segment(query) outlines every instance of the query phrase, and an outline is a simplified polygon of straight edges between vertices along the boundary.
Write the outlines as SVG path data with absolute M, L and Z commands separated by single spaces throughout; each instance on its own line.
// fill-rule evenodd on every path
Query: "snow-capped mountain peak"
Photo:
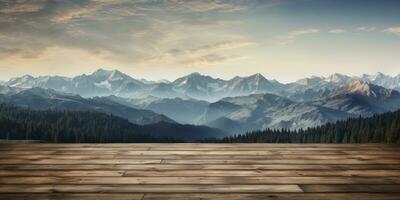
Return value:
M 352 78 L 349 76 L 337 73 L 335 73 L 331 75 L 326 78 L 325 77 L 325 81 L 337 83 L 343 84 L 349 81 Z
M 125 78 L 130 78 L 129 76 L 117 70 L 105 70 L 101 68 L 91 74 L 90 76 L 98 82 L 104 81 L 106 80 L 113 81 L 117 80 L 121 80 Z
M 324 77 L 313 76 L 309 78 L 305 78 L 292 83 L 284 84 L 266 79 L 262 74 L 258 73 L 249 76 L 241 77 L 237 76 L 229 80 L 224 80 L 201 74 L 197 72 L 192 73 L 177 79 L 171 82 L 166 81 L 158 82 L 154 81 L 138 80 L 118 70 L 107 70 L 101 68 L 90 74 L 86 75 L 85 74 L 71 78 L 56 76 L 49 76 L 33 77 L 28 75 L 12 79 L 2 84 L 6 87 L 30 88 L 34 87 L 49 88 L 63 92 L 80 94 L 85 97 L 115 95 L 124 97 L 141 98 L 151 95 L 159 97 L 169 97 L 194 98 L 199 100 L 216 101 L 222 98 L 232 96 L 240 96 L 261 93 L 271 93 L 280 95 L 296 101 L 303 101 L 323 97 L 337 88 L 347 84 L 354 80 L 360 80 L 390 89 L 392 89 L 400 91 L 400 75 L 394 76 L 390 76 L 380 73 L 372 75 L 353 76 L 353 77 L 337 73 Z M 363 91 L 369 95 L 374 95 L 367 92 Z

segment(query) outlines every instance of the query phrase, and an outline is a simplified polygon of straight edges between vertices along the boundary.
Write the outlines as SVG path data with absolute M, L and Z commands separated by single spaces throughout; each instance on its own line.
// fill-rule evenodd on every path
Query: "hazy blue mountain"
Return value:
M 352 77 L 345 75 L 337 73 L 335 73 L 331 75 L 325 78 L 324 77 L 324 81 L 331 83 L 337 84 L 340 85 L 346 84 L 350 81 L 358 78 L 356 77 Z
M 343 111 L 354 114 L 361 115 L 369 115 L 391 111 L 393 111 L 400 108 L 400 93 L 395 90 L 389 89 L 369 83 L 364 81 L 358 80 L 354 80 L 343 86 L 338 88 L 334 90 L 325 98 L 319 101 L 315 102 L 315 104 L 334 109 Z
M 50 76 L 34 77 L 27 75 L 9 80 L 4 85 L 13 87 L 28 88 L 37 87 L 53 89 L 57 91 L 73 93 L 86 97 L 115 95 L 116 96 L 134 98 L 144 98 L 151 95 L 152 96 L 163 98 L 173 98 L 194 99 L 210 101 L 216 101 L 222 98 L 232 96 L 237 96 L 268 92 L 271 93 L 279 93 L 283 85 L 276 81 L 269 81 L 259 73 L 248 77 L 238 77 L 228 80 L 217 79 L 197 73 L 193 73 L 183 77 L 179 78 L 172 82 L 166 81 L 155 82 L 142 79 L 135 79 L 117 70 L 108 70 L 100 69 L 89 75 L 85 74 L 71 78 L 56 76 Z
M 281 95 L 298 102 L 305 102 L 322 98 L 326 97 L 332 90 L 345 84 L 352 79 L 348 76 L 338 74 L 334 74 L 327 77 L 323 77 L 313 76 L 309 78 L 304 78 L 297 81 L 293 83 L 290 83 L 285 85 Z
M 367 75 L 365 74 L 361 76 L 361 80 L 369 82 L 373 84 L 378 85 L 384 87 L 388 89 L 394 89 L 398 91 L 400 91 L 400 74 L 394 77 L 386 75 L 382 73 L 379 72 L 373 75 Z
M 199 124 L 199 118 L 206 110 L 209 104 L 208 102 L 191 99 L 185 99 L 175 98 L 173 99 L 160 99 L 152 102 L 143 108 L 149 110 L 153 111 L 157 113 L 165 115 L 171 118 L 180 123 L 189 124 Z
M 240 96 L 259 93 L 279 93 L 279 92 L 282 88 L 283 84 L 280 83 L 274 80 L 272 81 L 267 80 L 265 77 L 258 73 L 251 76 L 245 77 L 235 77 L 232 79 L 228 80 L 227 84 L 226 89 L 227 90 L 229 95 L 226 96 Z
M 225 95 L 222 93 L 225 81 L 220 79 L 215 79 L 209 76 L 205 76 L 198 73 L 193 73 L 186 76 L 179 78 L 172 82 L 173 90 L 181 94 L 184 94 L 192 98 L 204 100 L 217 99 Z
M 75 87 L 72 92 L 86 96 L 101 96 L 113 94 L 122 96 L 131 95 L 135 94 L 135 92 L 142 89 L 146 84 L 127 75 L 117 70 L 106 70 L 100 69 L 95 72 L 89 75 L 84 75 L 78 76 L 73 78 L 72 81 Z
M 55 91 L 51 89 L 33 88 L 27 89 L 14 94 L 0 96 L 0 102 L 8 103 L 24 107 L 28 107 L 33 109 L 42 110 L 48 109 L 65 110 L 88 111 L 95 111 L 108 113 L 128 119 L 131 122 L 137 124 L 150 124 L 165 121 L 174 123 L 174 121 L 163 115 L 157 114 L 151 111 L 139 109 L 135 109 L 115 102 L 110 100 L 93 98 L 95 99 L 85 99 L 78 95 L 68 94 Z
M 224 130 L 232 135 L 244 133 L 248 131 L 247 125 L 237 121 L 229 119 L 230 118 L 225 117 L 221 117 L 219 118 L 209 122 L 205 123 L 206 126 L 211 127 L 217 128 L 221 130 Z
M 179 123 L 188 124 L 199 124 L 200 119 L 199 119 L 206 110 L 210 102 L 192 99 L 170 98 L 160 98 L 152 96 L 140 99 L 132 99 L 113 96 L 102 97 L 108 99 L 124 105 L 139 109 L 144 109 L 153 111 L 159 114 L 162 114 L 170 118 Z
M 219 118 L 227 116 L 234 112 L 239 110 L 242 109 L 242 106 L 234 104 L 229 102 L 223 101 L 219 101 L 214 103 L 209 104 L 209 105 L 206 111 L 200 119 L 200 122 L 204 123 L 208 123 L 213 121 Z
M 1 94 L 5 95 L 14 94 L 22 90 L 21 88 L 18 88 L 6 86 L 0 85 L 0 94 Z
M 71 90 L 72 86 L 71 82 L 71 78 L 64 77 L 58 76 L 41 76 L 36 78 L 30 75 L 23 75 L 25 76 L 10 79 L 9 81 L 5 82 L 5 85 L 12 87 L 23 88 L 31 88 L 35 87 L 46 88 L 54 88 L 55 90 L 62 91 L 67 91 Z
M 146 90 L 147 91 L 142 91 L 142 95 L 135 97 L 140 97 L 153 96 L 161 98 L 174 98 L 178 97 L 183 98 L 191 98 L 187 94 L 179 92 L 174 89 L 174 85 L 170 83 L 166 83 L 162 82 L 160 83 L 156 83 L 149 86 Z
M 29 108 L 24 108 L 8 104 L 0 103 L 0 138 L 5 139 L 15 139 L 23 140 L 30 139 L 48 142 L 75 143 L 88 142 L 114 143 L 117 142 L 121 143 L 128 142 L 167 142 L 186 141 L 191 141 L 209 138 L 220 138 L 228 135 L 226 132 L 213 128 L 203 126 L 183 125 L 176 123 L 164 122 L 160 122 L 152 124 L 142 125 L 133 124 L 126 119 L 117 116 L 99 112 L 69 110 L 68 112 L 57 110 L 36 110 Z
M 296 129 L 316 126 L 331 122 L 361 115 L 366 116 L 400 109 L 400 93 L 395 90 L 388 89 L 366 82 L 358 80 L 353 80 L 342 86 L 333 89 L 323 97 L 309 102 L 296 102 L 284 97 L 271 94 L 258 94 L 246 96 L 225 98 L 215 103 L 210 104 L 209 108 L 203 117 L 204 123 L 209 126 L 226 130 L 231 130 L 230 127 L 235 127 L 235 129 L 248 131 L 256 129 L 273 128 L 283 128 Z
M 397 91 L 388 89 L 358 80 L 354 80 L 342 86 L 334 89 L 325 97 L 309 102 L 296 102 L 284 97 L 271 94 L 258 94 L 246 96 L 224 98 L 217 102 L 211 104 L 203 117 L 204 124 L 213 127 L 231 131 L 230 127 L 234 127 L 238 130 L 244 130 L 248 131 L 267 128 L 284 128 L 295 129 L 311 127 L 321 125 L 329 122 L 333 122 L 360 115 L 367 116 L 373 114 L 396 110 L 400 108 L 400 95 Z
M 353 77 L 341 74 L 336 73 L 327 77 L 315 77 L 301 79 L 293 83 L 286 84 L 282 95 L 294 100 L 301 101 L 307 101 L 314 100 L 326 97 L 330 92 L 339 87 L 341 87 L 351 82 L 355 81 L 360 80 L 379 86 L 389 89 L 400 91 L 400 74 L 396 76 L 390 76 L 379 73 L 372 75 L 353 76 Z
M 235 77 L 229 80 L 216 79 L 209 76 L 205 76 L 198 73 L 193 73 L 189 75 L 178 79 L 173 82 L 173 89 L 176 93 L 188 96 L 188 97 L 203 100 L 212 101 L 216 101 L 222 98 L 226 97 L 237 96 L 241 96 L 260 93 L 275 93 L 277 94 L 281 92 L 283 86 L 284 85 L 274 80 L 270 81 L 260 74 L 255 74 L 250 76 L 244 77 Z
M 232 126 L 241 127 L 237 129 L 249 131 L 269 127 L 274 127 L 283 120 L 289 121 L 291 118 L 287 118 L 288 114 L 294 115 L 294 113 L 285 113 L 284 111 L 288 109 L 291 106 L 297 105 L 297 103 L 290 100 L 289 99 L 272 94 L 254 94 L 248 96 L 230 97 L 222 99 L 215 103 L 210 104 L 209 108 L 202 118 L 205 124 L 213 127 L 222 128 L 219 125 L 226 127 L 226 124 L 231 124 Z M 292 128 L 302 128 L 300 127 L 289 127 Z M 280 117 L 279 115 L 275 113 L 280 113 Z M 280 120 L 275 119 L 279 117 Z
M 310 127 L 358 115 L 369 115 L 393 110 L 399 108 L 400 103 L 399 98 L 400 76 L 390 76 L 379 73 L 374 75 L 350 76 L 336 73 L 326 77 L 320 77 L 314 76 L 286 84 L 280 83 L 274 80 L 269 80 L 260 74 L 256 74 L 245 77 L 235 77 L 229 80 L 224 80 L 196 73 L 190 74 L 172 81 L 149 81 L 142 79 L 135 79 L 117 70 L 106 70 L 100 69 L 89 75 L 82 75 L 71 78 L 52 76 L 33 77 L 28 75 L 12 79 L 4 83 L 0 88 L 3 100 L 14 101 L 22 105 L 43 108 L 78 109 L 99 110 L 103 112 L 112 112 L 116 115 L 128 118 L 133 122 L 142 124 L 166 121 L 193 124 L 202 124 L 232 132 L 246 131 L 267 128 L 288 128 L 293 129 Z M 54 89 L 40 91 L 36 88 L 25 90 L 34 87 Z M 30 94 L 33 90 L 40 94 Z M 52 91 L 47 96 L 45 91 Z M 82 95 L 65 95 L 70 93 Z M 11 99 L 11 95 L 15 95 L 15 99 Z M 93 98 L 85 99 L 80 96 Z
M 284 84 L 274 80 L 269 80 L 260 74 L 256 74 L 245 77 L 235 77 L 229 80 L 224 80 L 195 73 L 179 78 L 172 82 L 166 81 L 150 81 L 143 79 L 135 79 L 117 70 L 108 70 L 100 69 L 89 75 L 85 74 L 71 78 L 56 76 L 46 76 L 34 77 L 27 75 L 11 79 L 3 84 L 5 86 L 24 88 L 40 87 L 53 89 L 57 91 L 78 94 L 85 97 L 104 96 L 115 95 L 115 96 L 131 98 L 145 98 L 148 96 L 153 96 L 161 98 L 169 98 L 196 99 L 214 102 L 226 97 L 243 96 L 260 93 L 269 93 L 283 96 L 295 101 L 304 102 L 323 98 L 334 89 L 355 80 L 361 80 L 390 89 L 400 90 L 400 75 L 394 76 L 390 76 L 379 73 L 374 75 L 350 76 L 336 73 L 326 77 L 313 77 L 301 79 L 295 82 Z
M 39 88 L 53 89 L 58 91 L 78 94 L 87 97 L 108 95 L 112 94 L 123 95 L 133 95 L 138 89 L 142 89 L 146 84 L 127 75 L 117 70 L 108 70 L 100 69 L 89 75 L 85 74 L 71 78 L 56 76 L 42 76 L 37 78 L 27 75 L 17 78 L 12 79 L 5 83 L 5 85 L 13 87 L 26 88 L 41 87 Z

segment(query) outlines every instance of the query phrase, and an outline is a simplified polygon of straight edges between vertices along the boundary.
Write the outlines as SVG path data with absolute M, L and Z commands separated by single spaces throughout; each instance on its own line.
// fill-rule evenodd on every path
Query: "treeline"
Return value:
M 164 131 L 175 133 L 186 132 L 177 129 L 174 125 L 168 124 L 162 124 L 146 126 L 141 126 L 130 123 L 128 120 L 108 114 L 95 112 L 77 111 L 58 111 L 52 110 L 40 111 L 3 104 L 0 104 L 0 139 L 19 140 L 38 140 L 46 142 L 63 143 L 117 143 L 140 142 L 184 142 L 173 137 L 163 137 L 159 135 L 152 136 L 152 133 Z M 224 143 L 400 143 L 400 110 L 395 112 L 391 112 L 373 116 L 368 118 L 356 118 L 330 123 L 320 126 L 303 130 L 291 131 L 286 129 L 276 130 L 269 129 L 217 139 L 203 140 L 199 142 Z
M 250 132 L 250 133 L 217 139 L 207 140 L 202 142 L 229 143 L 400 143 L 400 110 L 395 112 L 390 112 L 366 118 L 359 117 L 336 122 L 337 123 L 330 123 L 320 126 L 303 130 L 291 131 L 286 129 L 276 130 L 268 129 L 261 131 Z
M 19 140 L 39 140 L 47 142 L 62 143 L 116 143 L 139 142 L 179 142 L 172 138 L 158 138 L 136 131 L 141 128 L 125 119 L 108 114 L 95 112 L 65 111 L 56 111 L 52 110 L 40 111 L 3 104 L 0 104 L 0 139 Z

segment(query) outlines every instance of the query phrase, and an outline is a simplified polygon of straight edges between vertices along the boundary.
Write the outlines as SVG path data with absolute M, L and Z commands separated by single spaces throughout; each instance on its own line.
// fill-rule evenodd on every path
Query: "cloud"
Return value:
M 217 54 L 208 54 L 206 55 L 205 55 L 197 57 L 184 60 L 180 61 L 181 64 L 188 65 L 204 65 L 221 63 L 234 60 L 241 59 L 245 57 L 235 55 L 225 56 Z
M 136 26 L 131 33 L 134 38 L 144 40 L 142 39 L 149 40 L 154 44 L 153 46 L 172 45 L 169 43 L 176 41 L 185 39 L 181 37 L 189 38 L 193 38 L 198 37 L 205 38 L 214 31 L 221 30 L 225 28 L 230 27 L 241 25 L 241 21 L 235 20 L 215 18 L 215 17 L 208 15 L 201 15 L 197 17 L 181 17 L 177 19 L 170 19 L 168 20 L 143 17 L 144 21 L 140 22 L 144 24 L 140 28 Z M 213 41 L 219 34 L 214 35 L 209 35 L 211 36 L 209 40 Z M 231 37 L 230 35 L 225 37 Z M 192 43 L 192 40 L 188 42 Z
M 215 51 L 220 50 L 231 49 L 243 47 L 253 45 L 256 43 L 244 40 L 235 40 L 231 41 L 223 41 L 197 47 L 184 49 L 172 49 L 167 52 L 173 55 L 182 54 L 193 54 L 201 52 Z
M 341 34 L 339 33 L 344 33 L 347 31 L 343 29 L 332 29 L 328 31 L 330 32 L 328 33 Z
M 363 26 L 361 27 L 357 27 L 357 29 L 358 31 L 371 32 L 377 29 L 375 28 L 377 27 L 372 26 L 368 26 L 368 27 Z
M 292 37 L 294 37 L 302 35 L 316 33 L 321 32 L 319 31 L 321 30 L 317 29 L 312 28 L 312 29 L 299 30 L 290 32 L 289 33 L 288 35 Z
M 156 54 L 166 48 L 187 46 L 189 41 L 195 41 L 199 38 L 205 39 L 199 42 L 219 40 L 221 32 L 213 36 L 212 32 L 227 27 L 240 24 L 239 20 L 225 17 L 234 12 L 240 12 L 248 8 L 250 4 L 242 1 L 208 0 L 197 1 L 191 0 L 101 0 L 70 1 L 50 0 L 0 0 L 0 42 L 2 46 L 0 52 L 1 56 L 19 56 L 25 58 L 39 56 L 48 48 L 59 47 L 84 50 L 98 56 L 97 52 L 104 52 L 100 55 L 107 55 L 107 58 L 130 63 L 142 60 L 152 54 Z M 236 43 L 221 43 L 190 50 L 189 49 L 175 48 L 184 52 L 191 51 L 207 51 L 202 49 L 213 48 L 217 49 L 232 48 L 236 45 L 249 45 L 244 42 Z
M 235 1 L 213 0 L 200 0 L 202 1 L 196 0 L 162 0 L 160 1 L 139 1 L 135 4 L 141 9 L 144 10 L 162 10 L 184 12 L 184 13 L 193 12 L 206 12 L 210 11 L 229 12 L 234 12 L 246 10 L 249 7 L 242 1 Z
M 294 41 L 295 39 L 304 35 L 319 33 L 320 31 L 320 29 L 312 28 L 309 29 L 297 30 L 289 32 L 289 33 L 284 36 L 279 37 L 279 41 L 278 44 L 283 45 L 289 44 L 290 43 Z
M 141 16 L 145 14 L 134 6 L 134 2 L 132 2 L 125 0 L 111 0 L 107 1 L 99 0 L 94 0 L 83 3 L 77 4 L 67 4 L 64 9 L 58 10 L 51 20 L 57 23 L 67 22 L 81 20 L 90 20 L 97 21 L 112 20 L 121 19 L 125 17 L 136 16 Z
M 51 18 L 51 22 L 52 21 L 56 23 L 63 23 L 68 22 L 75 19 L 79 19 L 90 16 L 96 13 L 96 12 L 100 7 L 96 5 L 91 5 L 93 6 L 82 7 L 84 6 L 79 6 L 69 9 L 65 11 L 61 11 Z
M 30 59 L 35 58 L 37 58 L 39 54 L 38 54 L 32 49 L 25 49 L 17 47 L 0 47 L 0 58 L 5 58 L 10 56 L 14 56 L 24 58 Z
M 199 13 L 212 11 L 229 12 L 235 12 L 244 10 L 249 7 L 245 4 L 231 1 L 209 0 L 203 0 L 199 1 L 195 0 L 162 0 L 156 1 L 150 0 L 139 0 L 135 1 L 123 0 L 94 0 L 83 3 L 69 5 L 71 9 L 61 10 L 53 19 L 54 22 L 65 22 L 70 20 L 85 19 L 100 20 L 116 18 L 117 19 L 128 16 L 142 16 L 150 12 L 162 12 L 187 13 Z
M 400 27 L 390 27 L 388 28 L 382 31 L 385 31 L 383 32 L 393 33 L 399 35 L 400 35 Z
M 7 0 L 1 0 L 0 3 L 0 13 L 6 14 L 23 13 L 27 13 L 36 12 L 42 9 L 45 5 L 46 0 L 29 0 L 25 1 Z
M 224 50 L 235 49 L 253 45 L 256 43 L 246 40 L 231 40 L 229 41 L 222 41 L 200 46 L 188 48 L 174 48 L 167 51 L 159 55 L 147 57 L 143 61 L 153 62 L 157 61 L 161 61 L 169 59 L 178 60 L 185 60 L 182 62 L 178 62 L 185 64 L 191 63 L 191 64 L 195 63 L 206 62 L 206 61 L 211 62 L 215 59 L 216 60 L 224 60 L 221 58 L 225 58 L 225 60 L 228 58 L 220 55 L 216 56 L 217 54 L 200 55 L 204 53 L 216 52 Z

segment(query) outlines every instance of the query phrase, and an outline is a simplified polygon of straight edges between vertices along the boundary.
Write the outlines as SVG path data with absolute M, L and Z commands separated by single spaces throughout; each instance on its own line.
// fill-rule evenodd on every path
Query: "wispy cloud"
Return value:
M 382 31 L 395 34 L 400 35 L 400 26 L 398 27 L 390 27 Z
M 327 32 L 335 34 L 345 33 L 347 31 L 344 29 L 332 29 Z
M 315 29 L 314 28 L 310 29 L 300 30 L 289 32 L 289 36 L 293 37 L 297 37 L 298 36 L 308 34 L 321 32 L 320 31 L 319 29 Z
M 151 56 L 143 59 L 142 62 L 156 62 L 168 60 L 175 60 L 179 63 L 185 64 L 204 63 L 208 63 L 227 60 L 232 58 L 232 56 L 224 56 L 220 51 L 224 50 L 224 54 L 226 50 L 240 48 L 248 46 L 255 45 L 255 43 L 247 40 L 232 40 L 228 41 L 222 41 L 210 44 L 195 47 L 187 48 L 174 48 L 155 56 Z M 202 54 L 207 53 L 207 56 Z M 218 54 L 215 52 L 220 52 Z
M 145 10 L 160 10 L 160 9 L 164 10 L 184 12 L 201 12 L 214 11 L 229 12 L 233 12 L 245 10 L 248 8 L 248 4 L 240 1 L 233 1 L 211 0 L 203 0 L 199 1 L 195 0 L 164 0 L 160 1 L 141 1 L 137 2 L 137 6 Z
M 360 26 L 362 27 L 357 27 L 356 30 L 361 31 L 367 32 L 371 32 L 376 30 L 376 27 L 372 26 Z
M 235 60 L 242 59 L 245 57 L 241 56 L 233 55 L 225 56 L 217 54 L 209 54 L 205 55 L 193 58 L 187 59 L 180 61 L 181 64 L 188 65 L 204 65 L 221 63 Z
M 184 41 L 199 35 L 203 32 L 207 34 L 222 28 L 240 24 L 236 19 L 224 17 L 236 12 L 241 12 L 248 9 L 251 3 L 241 1 L 207 0 L 196 1 L 190 0 L 137 0 L 133 1 L 127 0 L 96 0 L 74 1 L 46 0 L 0 0 L 0 41 L 2 45 L 1 56 L 18 56 L 26 58 L 30 55 L 35 54 L 40 55 L 46 48 L 59 47 L 79 49 L 94 53 L 103 52 L 119 61 L 128 62 L 133 62 L 156 52 L 162 52 L 165 47 L 186 46 Z M 246 45 L 243 43 L 223 43 L 213 46 L 197 47 L 200 49 L 184 49 L 178 48 L 178 52 L 189 54 L 197 51 L 201 52 L 208 48 L 235 48 L 234 45 Z M 24 47 L 17 50 L 14 47 Z M 187 35 L 183 32 L 192 32 Z
M 320 29 L 312 28 L 309 29 L 297 30 L 289 32 L 287 35 L 279 37 L 279 41 L 278 44 L 283 45 L 289 44 L 290 43 L 294 41 L 295 39 L 304 35 L 319 33 L 320 31 Z
M 44 8 L 46 0 L 41 0 L 23 1 L 7 0 L 4 0 L 0 1 L 0 13 L 6 14 L 23 13 L 27 13 L 36 12 Z
M 231 41 L 223 41 L 197 47 L 185 49 L 172 49 L 168 51 L 168 53 L 173 55 L 184 54 L 193 54 L 203 52 L 214 51 L 221 50 L 238 48 L 246 46 L 254 45 L 256 43 L 244 40 L 233 40 Z
M 0 58 L 9 57 L 9 56 L 13 56 L 30 59 L 32 58 L 36 58 L 40 55 L 33 49 L 27 49 L 16 47 L 0 47 Z

